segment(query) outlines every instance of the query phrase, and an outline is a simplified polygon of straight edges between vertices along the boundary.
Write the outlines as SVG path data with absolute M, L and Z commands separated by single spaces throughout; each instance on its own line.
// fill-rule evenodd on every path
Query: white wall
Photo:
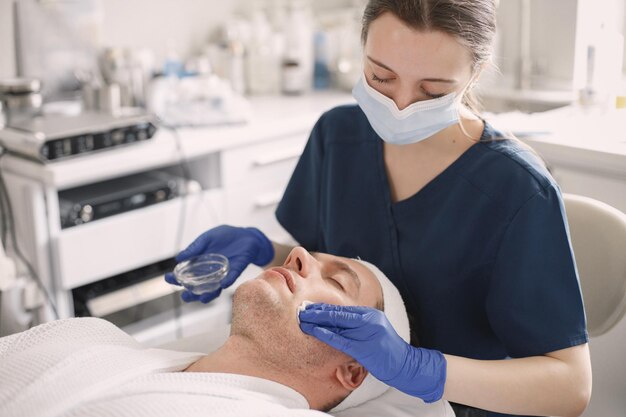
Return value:
M 15 65 L 13 43 L 13 33 L 12 10 L 12 0 L 0 0 L 0 78 L 5 77 L 10 77 L 15 75 Z
M 531 51 L 533 80 L 539 75 L 551 85 L 566 84 L 562 88 L 567 88 L 567 84 L 571 82 L 573 74 L 577 0 L 531 0 Z M 499 47 L 495 54 L 501 71 L 507 78 L 508 85 L 514 86 L 518 71 L 520 47 L 520 1 L 514 0 L 501 0 L 498 12 Z M 534 84 L 538 84 L 536 79 Z
M 212 0 L 199 1 L 195 0 L 135 0 L 131 1 L 117 0 L 103 0 L 105 16 L 104 41 L 106 45 L 139 47 L 144 46 L 154 49 L 158 56 L 164 55 L 169 39 L 181 46 L 183 54 L 194 50 L 206 39 L 210 31 L 239 8 L 247 8 L 260 0 L 232 0 L 228 1 Z M 534 22 L 532 40 L 533 54 L 536 58 L 535 69 L 549 77 L 562 80 L 570 76 L 572 60 L 570 39 L 573 35 L 577 0 L 532 0 Z M 502 45 L 499 62 L 502 72 L 511 73 L 516 67 L 519 40 L 518 25 L 518 0 L 501 0 L 499 12 L 500 40 Z M 12 14 L 12 0 L 0 0 L 0 77 L 15 76 L 14 44 Z M 364 0 L 317 0 L 312 3 L 316 8 L 321 9 L 364 2 Z M 558 28 L 554 21 L 563 22 Z M 626 9 L 623 19 L 626 28 Z M 626 72 L 626 52 L 624 66 Z
M 557 89 L 566 89 L 571 87 L 573 79 L 574 71 L 577 11 L 577 0 L 533 0 L 531 14 L 532 26 L 531 41 L 533 76 L 536 85 L 541 89 L 544 82 Z
M 157 58 L 164 56 L 168 41 L 172 40 L 179 46 L 183 55 L 196 50 L 206 41 L 210 33 L 232 14 L 240 2 L 233 0 L 209 0 L 205 1 L 191 0 L 131 0 L 103 0 L 104 15 L 103 40 L 105 46 L 147 47 L 154 50 Z M 0 77 L 10 77 L 15 75 L 14 43 L 12 13 L 12 0 L 0 0 Z
M 236 11 L 249 9 L 251 5 L 260 4 L 259 0 L 102 0 L 104 15 L 103 41 L 106 46 L 148 47 L 154 51 L 158 61 L 165 55 L 168 42 L 172 41 L 180 47 L 182 56 L 198 50 L 207 39 L 211 32 Z M 13 0 L 0 0 L 0 78 L 15 76 L 14 39 L 13 33 L 12 6 Z M 316 0 L 312 2 L 315 9 L 325 9 L 362 2 L 364 0 Z
M 106 46 L 148 47 L 153 50 L 158 58 L 165 55 L 168 41 L 173 41 L 180 49 L 180 53 L 185 56 L 199 49 L 207 41 L 210 34 L 231 15 L 238 5 L 238 1 L 229 0 L 225 1 L 215 0 L 202 1 L 194 0 L 103 0 L 105 18 L 104 22 L 103 41 Z
M 531 49 L 534 84 L 550 83 L 553 88 L 566 88 L 572 82 L 574 74 L 575 47 L 578 0 L 531 0 L 532 23 L 531 42 Z M 519 57 L 519 20 L 520 0 L 501 0 L 498 12 L 498 19 L 500 48 L 496 51 L 497 57 L 497 62 L 502 73 L 511 77 L 508 81 L 512 84 L 516 73 Z M 626 0 L 611 0 L 611 2 L 594 2 L 593 7 L 606 6 L 614 2 L 621 7 L 616 14 L 616 20 L 623 22 L 617 26 L 623 30 L 626 26 Z M 626 74 L 626 52 L 624 58 L 624 71 Z M 541 88 L 540 84 L 535 86 Z

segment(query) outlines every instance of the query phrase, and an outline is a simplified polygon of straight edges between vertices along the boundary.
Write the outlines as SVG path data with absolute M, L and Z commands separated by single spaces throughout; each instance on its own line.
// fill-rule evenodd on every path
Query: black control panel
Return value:
M 181 194 L 183 180 L 166 172 L 154 171 L 127 176 L 66 190 L 60 191 L 58 195 L 61 227 L 68 228 L 95 221 L 104 218 L 148 206 L 175 198 Z
M 100 112 L 84 112 L 77 115 L 44 115 L 27 119 L 14 123 L 10 126 L 0 130 L 0 142 L 7 151 L 19 156 L 36 160 L 43 163 L 52 163 L 76 156 L 86 155 L 103 150 L 112 149 L 134 143 L 141 143 L 152 139 L 156 134 L 158 127 L 157 119 L 154 115 L 137 110 L 123 115 L 116 115 Z
M 121 145 L 144 141 L 152 138 L 157 130 L 156 126 L 150 122 L 145 122 L 136 125 L 121 127 L 109 130 L 65 137 L 48 141 L 41 146 L 40 155 L 45 160 L 51 161 L 75 155 L 83 154 L 99 150 L 116 147 Z

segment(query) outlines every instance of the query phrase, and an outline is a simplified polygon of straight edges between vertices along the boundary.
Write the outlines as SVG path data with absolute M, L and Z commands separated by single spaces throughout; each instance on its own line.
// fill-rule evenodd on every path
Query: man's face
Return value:
M 276 291 L 276 296 L 283 301 L 284 306 L 292 306 L 292 312 L 305 300 L 341 305 L 358 305 L 374 307 L 382 297 L 382 293 L 379 283 L 371 271 L 360 263 L 351 259 L 315 252 L 310 253 L 301 247 L 293 248 L 282 267 L 268 268 L 259 278 L 263 280 Z
M 233 303 L 232 334 L 246 335 L 256 341 L 265 356 L 277 359 L 284 366 L 306 369 L 334 359 L 345 360 L 346 356 L 302 332 L 299 327 L 297 317 L 297 310 L 303 301 L 321 302 L 340 305 L 355 305 L 375 307 L 382 303 L 382 291 L 378 281 L 371 271 L 359 262 L 349 259 L 321 253 L 310 253 L 301 247 L 295 247 L 287 258 L 283 266 L 267 269 L 255 279 L 241 285 L 235 293 Z

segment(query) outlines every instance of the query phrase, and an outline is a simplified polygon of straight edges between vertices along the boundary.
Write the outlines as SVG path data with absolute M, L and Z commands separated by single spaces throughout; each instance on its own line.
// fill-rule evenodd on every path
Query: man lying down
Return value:
M 97 318 L 75 318 L 46 323 L 23 332 L 0 339 L 0 416 L 134 416 L 302 416 L 325 415 L 319 411 L 327 411 L 340 416 L 359 415 L 448 417 L 455 415 L 444 400 L 429 405 L 383 385 L 350 357 L 302 332 L 298 326 L 297 310 L 304 300 L 344 305 L 362 305 L 383 309 L 399 334 L 408 341 L 409 325 L 399 293 L 377 268 L 366 262 L 317 253 L 311 254 L 299 247 L 293 250 L 282 267 L 265 270 L 256 278 L 241 285 L 234 294 L 231 332 L 226 342 L 215 352 L 205 354 L 146 348 L 111 323 Z

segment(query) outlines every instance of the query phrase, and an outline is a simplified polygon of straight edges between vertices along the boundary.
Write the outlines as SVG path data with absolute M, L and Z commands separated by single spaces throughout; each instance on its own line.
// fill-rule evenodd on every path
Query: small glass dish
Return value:
M 205 293 L 214 291 L 218 289 L 222 280 L 227 274 L 229 270 L 229 263 L 227 258 L 221 254 L 210 253 L 193 257 L 177 264 L 174 269 L 174 274 L 179 283 L 192 293 L 198 295 Z

